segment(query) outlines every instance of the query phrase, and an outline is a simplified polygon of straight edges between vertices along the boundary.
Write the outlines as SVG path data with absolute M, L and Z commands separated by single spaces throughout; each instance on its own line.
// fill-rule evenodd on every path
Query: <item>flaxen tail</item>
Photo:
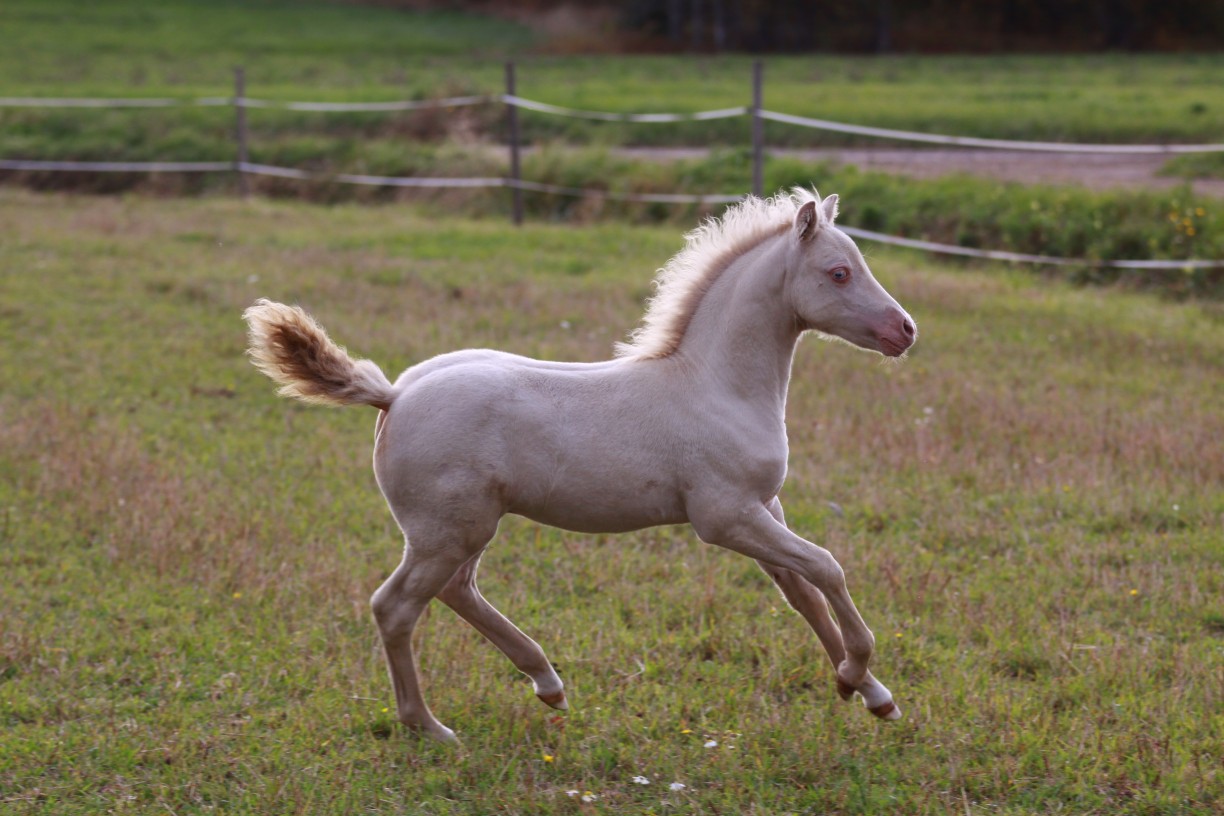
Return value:
M 362 359 L 355 360 L 329 338 L 324 329 L 304 310 L 261 298 L 242 314 L 249 326 L 249 354 L 254 365 L 280 385 L 279 394 L 314 403 L 333 405 L 367 404 L 386 411 L 395 395 L 394 387 L 375 363 Z

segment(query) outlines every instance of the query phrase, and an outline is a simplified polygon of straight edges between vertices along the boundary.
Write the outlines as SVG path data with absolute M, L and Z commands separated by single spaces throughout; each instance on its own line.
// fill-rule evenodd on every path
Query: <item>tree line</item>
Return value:
M 1079 50 L 1209 50 L 1224 47 L 1224 0 L 860 0 L 856 2 L 822 2 L 815 0 L 586 0 L 471 0 L 470 7 L 511 12 L 519 16 L 555 11 L 559 7 L 602 10 L 606 18 L 615 19 L 624 47 L 645 50 L 787 52 L 972 52 Z

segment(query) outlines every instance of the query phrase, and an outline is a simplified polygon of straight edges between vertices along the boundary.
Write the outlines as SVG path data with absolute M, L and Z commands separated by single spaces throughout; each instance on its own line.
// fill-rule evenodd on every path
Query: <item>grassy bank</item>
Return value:
M 843 196 L 844 224 L 959 246 L 1085 259 L 1084 267 L 1053 267 L 1043 271 L 1082 283 L 1104 283 L 1159 290 L 1171 296 L 1224 296 L 1224 269 L 1120 270 L 1091 267 L 1093 261 L 1149 259 L 1212 259 L 1224 257 L 1224 207 L 1218 199 L 1195 195 L 1188 189 L 1093 192 L 1081 188 L 1025 185 L 961 176 L 930 180 L 916 180 L 787 158 L 773 158 L 765 163 L 764 188 L 769 192 L 794 186 L 814 186 Z M 750 189 L 751 157 L 742 151 L 717 152 L 708 158 L 666 162 L 630 159 L 605 150 L 575 150 L 554 146 L 524 158 L 523 178 L 564 187 L 621 193 L 736 193 Z M 507 172 L 505 152 L 478 146 L 385 144 L 370 147 L 361 155 L 328 153 L 325 146 L 303 153 L 290 146 L 260 146 L 253 159 L 274 164 L 395 176 L 433 175 L 463 177 L 501 176 Z M 509 194 L 502 190 L 419 191 L 257 177 L 251 181 L 258 195 L 326 202 L 427 202 L 447 212 L 495 217 L 509 212 Z M 523 196 L 529 218 L 581 224 L 612 220 L 683 225 L 721 209 L 715 206 L 619 202 L 594 195 L 579 197 L 528 193 Z M 136 189 L 168 195 L 236 194 L 234 178 L 225 174 L 192 177 L 109 174 L 79 175 L 33 172 L 8 176 L 25 186 L 113 193 Z
M 442 351 L 479 344 L 559 359 L 598 359 L 638 320 L 651 271 L 679 246 L 679 229 L 612 223 L 576 228 L 424 217 L 399 208 L 46 196 L 0 191 L 1 524 L 0 797 L 8 813 L 567 813 L 718 812 L 1210 814 L 1224 803 L 1218 748 L 1224 735 L 1221 526 L 1224 326 L 1216 310 L 1118 292 L 1077 290 L 1005 272 L 954 271 L 882 250 L 871 253 L 878 277 L 917 318 L 923 337 L 906 363 L 887 367 L 845 347 L 808 341 L 798 353 L 790 402 L 791 475 L 783 495 L 792 527 L 833 549 L 880 644 L 875 670 L 895 691 L 908 719 L 891 728 L 840 702 L 814 638 L 750 562 L 699 544 L 682 528 L 613 537 L 560 534 L 508 518 L 482 570 L 486 594 L 545 646 L 568 682 L 574 710 L 564 717 L 542 707 L 502 656 L 440 607 L 422 627 L 422 666 L 433 709 L 465 739 L 458 753 L 419 741 L 393 724 L 391 696 L 365 599 L 397 559 L 399 545 L 368 468 L 373 415 L 288 404 L 244 361 L 241 309 L 260 295 L 306 304 L 347 346 L 392 370 Z
M 1224 258 L 1224 209 L 1216 198 L 1194 196 L 1188 189 L 1096 192 L 1078 188 L 1005 183 L 962 175 L 932 180 L 916 180 L 857 169 L 777 157 L 766 162 L 763 187 L 769 191 L 810 185 L 843 196 L 843 223 L 861 228 L 959 246 L 1079 258 L 1088 262 L 1133 259 Z M 666 164 L 628 160 L 606 153 L 583 155 L 554 150 L 531 158 L 523 169 L 526 178 L 569 187 L 604 189 L 624 193 L 667 192 L 714 193 L 749 189 L 750 158 L 742 152 Z M 1045 271 L 1083 283 L 1119 283 L 1179 295 L 1224 296 L 1224 270 L 1119 270 L 1085 267 L 1054 267 Z M 693 220 L 703 208 L 536 195 L 528 198 L 528 207 L 539 217 L 579 221 L 611 216 L 642 222 Z M 482 202 L 504 208 L 504 201 L 483 197 Z
M 1190 179 L 1203 178 L 1224 178 L 1224 154 L 1215 153 L 1182 156 L 1169 161 L 1164 168 L 1164 172 L 1168 175 Z

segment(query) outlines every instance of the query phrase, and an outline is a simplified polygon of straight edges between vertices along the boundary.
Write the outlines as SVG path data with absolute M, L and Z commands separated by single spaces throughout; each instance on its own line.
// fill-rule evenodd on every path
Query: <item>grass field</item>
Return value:
M 519 93 L 560 105 L 616 111 L 692 111 L 750 103 L 750 56 L 561 56 L 549 54 L 550 41 L 542 35 L 503 20 L 447 12 L 407 13 L 371 5 L 280 0 L 171 0 L 157 4 L 120 0 L 84 7 L 72 0 L 9 0 L 0 11 L 7 47 L 0 51 L 0 96 L 229 96 L 234 66 L 246 67 L 249 96 L 286 100 L 383 100 L 503 91 L 502 62 L 512 58 L 519 63 Z M 1214 142 L 1224 133 L 1224 92 L 1218 80 L 1224 60 L 1219 54 L 1127 55 L 1090 56 L 913 57 L 780 56 L 767 58 L 765 105 L 784 112 L 889 127 L 992 137 L 1115 142 Z M 232 111 L 222 109 L 48 111 L 35 109 L 0 109 L 0 157 L 216 160 L 232 158 Z M 329 115 L 252 111 L 253 150 L 320 154 L 341 165 L 365 151 L 391 150 L 414 138 L 502 138 L 504 114 L 497 105 L 450 114 Z M 750 139 L 747 119 L 661 125 L 595 123 L 524 113 L 524 133 L 534 142 L 746 145 Z M 846 137 L 770 123 L 767 136 L 771 145 L 843 144 Z
M 373 411 L 317 409 L 284 401 L 245 360 L 241 309 L 263 295 L 310 307 L 340 341 L 392 371 L 441 351 L 480 344 L 556 359 L 599 359 L 638 320 L 652 270 L 681 245 L 678 229 L 607 224 L 581 229 L 445 219 L 402 208 L 49 196 L 0 190 L 0 724 L 0 800 L 6 813 L 446 813 L 942 813 L 1212 814 L 1224 807 L 1220 747 L 1224 742 L 1224 316 L 1216 305 L 1175 304 L 1114 290 L 1077 290 L 1000 270 L 950 270 L 904 255 L 872 252 L 876 274 L 917 319 L 923 335 L 909 360 L 895 367 L 844 347 L 809 341 L 798 350 L 789 409 L 792 469 L 783 497 L 792 527 L 834 550 L 880 646 L 874 667 L 908 714 L 892 727 L 839 700 L 815 639 L 750 562 L 697 543 L 686 528 L 610 537 L 563 534 L 508 518 L 483 568 L 485 593 L 543 645 L 567 679 L 573 711 L 563 717 L 542 706 L 504 658 L 441 606 L 420 628 L 423 674 L 433 709 L 465 742 L 456 752 L 399 729 L 366 599 L 398 559 L 399 543 L 369 471 Z
M 122 0 L 82 8 L 69 0 L 13 0 L 0 10 L 12 47 L 0 51 L 0 96 L 229 96 L 234 65 L 247 67 L 249 94 L 263 98 L 364 100 L 500 92 L 503 59 L 518 60 L 520 93 L 564 105 L 609 110 L 698 110 L 746 103 L 751 59 L 746 56 L 559 56 L 547 35 L 501 19 L 450 12 L 406 12 L 365 4 L 264 0 L 260 2 L 181 0 L 153 4 Z M 1004 137 L 1096 141 L 1217 141 L 1224 128 L 1220 55 L 1127 55 L 1081 56 L 915 57 L 778 56 L 767 59 L 766 106 L 797 113 L 891 127 Z M 1094 193 L 963 178 L 916 181 L 777 158 L 766 160 L 766 189 L 819 180 L 851 194 L 846 224 L 964 246 L 1100 260 L 1219 258 L 1224 237 L 1224 213 L 1213 199 L 1179 190 Z M 399 114 L 323 114 L 251 109 L 250 160 L 323 173 L 341 171 L 396 176 L 499 176 L 507 173 L 501 105 Z M 525 138 L 545 148 L 525 159 L 524 176 L 531 181 L 634 193 L 732 193 L 749 188 L 748 120 L 632 126 L 565 119 L 523 111 Z M 0 158 L 79 160 L 233 160 L 233 111 L 226 108 L 48 110 L 0 107 Z M 232 175 L 5 172 L 0 181 L 36 189 L 193 195 L 235 192 Z M 582 222 L 609 217 L 690 223 L 695 212 L 667 204 L 631 205 L 531 194 L 526 199 L 531 217 Z M 424 197 L 404 190 L 260 177 L 253 182 L 259 194 L 329 202 Z M 1126 272 L 1125 280 L 1178 295 L 1218 296 L 1224 284 L 1220 270 Z M 664 163 L 623 158 L 608 148 L 626 143 L 726 146 L 707 159 Z M 504 210 L 505 195 L 447 191 L 434 199 L 438 206 L 480 215 Z M 769 123 L 766 138 L 771 146 L 844 142 L 846 137 Z M 1171 162 L 1171 173 L 1219 175 L 1210 154 Z M 1088 268 L 1058 271 L 1079 280 L 1112 282 L 1115 274 Z

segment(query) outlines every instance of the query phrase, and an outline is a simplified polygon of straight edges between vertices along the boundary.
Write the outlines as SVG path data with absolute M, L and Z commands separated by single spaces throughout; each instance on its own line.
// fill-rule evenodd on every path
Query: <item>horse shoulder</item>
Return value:
M 722 525 L 722 517 L 735 518 L 749 505 L 767 503 L 778 495 L 786 478 L 789 452 L 784 420 L 780 415 L 764 406 L 742 403 L 732 400 L 714 400 L 707 411 L 706 422 L 694 428 L 700 435 L 695 444 L 690 444 L 691 458 L 686 471 L 696 475 L 686 487 L 687 504 L 695 526 L 718 527 Z

